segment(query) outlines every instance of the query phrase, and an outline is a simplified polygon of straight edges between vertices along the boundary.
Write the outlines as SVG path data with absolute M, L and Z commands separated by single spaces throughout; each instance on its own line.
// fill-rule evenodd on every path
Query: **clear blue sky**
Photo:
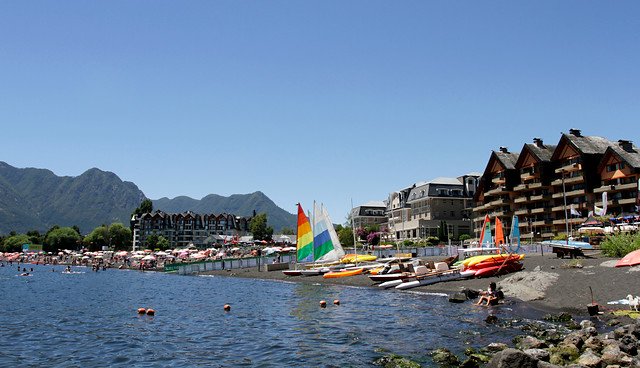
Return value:
M 515 152 L 536 136 L 554 145 L 569 128 L 582 128 L 583 134 L 638 141 L 640 106 L 640 3 L 636 1 L 162 1 L 7 1 L 0 2 L 0 159 L 16 167 L 48 168 L 58 175 L 76 176 L 93 167 L 116 173 L 123 180 L 135 182 L 150 199 L 186 195 L 197 199 L 211 193 L 224 195 L 262 191 L 281 207 L 293 213 L 297 202 L 310 209 L 313 199 L 326 204 L 334 222 L 343 223 L 351 205 L 385 199 L 389 192 L 409 186 L 414 182 L 484 170 L 491 151 L 505 145 Z

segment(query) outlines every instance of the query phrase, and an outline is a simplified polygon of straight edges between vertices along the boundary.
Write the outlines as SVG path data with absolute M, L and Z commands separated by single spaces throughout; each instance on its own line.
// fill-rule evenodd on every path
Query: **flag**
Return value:
M 594 203 L 594 209 L 593 213 L 597 216 L 603 216 L 603 209 L 599 207 L 597 207 Z
M 589 217 L 593 216 L 594 212 L 593 211 L 589 211 L 588 213 L 588 217 Z
M 607 197 L 607 193 L 606 191 L 602 193 L 602 203 L 603 201 L 602 207 L 602 211 L 601 216 L 605 216 L 607 212 L 607 204 L 608 200 Z
M 570 209 L 570 214 L 574 216 L 581 216 L 580 212 L 579 212 L 575 209 L 575 205 L 573 204 L 571 204 Z

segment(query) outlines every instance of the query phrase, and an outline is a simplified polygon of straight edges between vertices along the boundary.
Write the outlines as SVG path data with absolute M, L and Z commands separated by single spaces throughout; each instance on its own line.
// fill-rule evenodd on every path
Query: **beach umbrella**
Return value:
M 119 251 L 114 255 L 119 256 L 127 256 L 128 254 L 128 252 L 126 251 Z
M 161 251 L 154 253 L 158 256 L 167 256 L 168 254 L 168 253 Z
M 132 258 L 137 259 L 141 259 L 145 257 L 145 255 L 140 254 L 136 254 L 131 257 Z
M 190 258 L 195 259 L 201 259 L 206 258 L 206 255 L 205 255 L 201 253 L 195 253 L 197 254 L 192 254 Z
M 157 259 L 152 255 L 147 255 L 142 258 L 143 261 L 154 261 Z
M 232 248 L 231 247 L 230 251 L 233 252 L 240 250 L 240 248 L 236 247 Z

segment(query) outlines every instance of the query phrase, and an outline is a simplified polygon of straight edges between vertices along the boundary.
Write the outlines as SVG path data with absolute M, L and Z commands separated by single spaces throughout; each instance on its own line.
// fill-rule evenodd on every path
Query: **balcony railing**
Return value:
M 533 208 L 535 209 L 531 209 L 531 214 L 535 214 L 544 213 L 546 210 L 546 208 Z
M 519 216 L 522 215 L 526 215 L 530 213 L 530 210 L 528 209 L 520 209 L 516 211 L 515 210 L 514 214 Z
M 525 190 L 529 188 L 529 185 L 527 184 L 521 184 L 516 186 L 512 189 L 515 191 L 521 191 Z
M 572 163 L 574 164 L 569 164 L 561 167 L 557 169 L 555 169 L 555 173 L 570 172 L 572 172 L 577 171 L 582 169 L 582 167 L 580 163 Z
M 522 196 L 514 199 L 514 203 L 520 203 L 527 202 L 531 199 L 527 196 Z
M 594 189 L 594 193 L 611 192 L 616 192 L 625 190 L 630 189 L 636 189 L 637 187 L 637 183 L 627 183 L 629 184 L 609 185 L 605 185 Z

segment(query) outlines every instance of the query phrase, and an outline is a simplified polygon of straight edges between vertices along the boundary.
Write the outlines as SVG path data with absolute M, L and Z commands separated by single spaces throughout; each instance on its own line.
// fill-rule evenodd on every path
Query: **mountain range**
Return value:
M 77 225 L 84 235 L 102 224 L 118 222 L 128 225 L 131 214 L 146 197 L 136 184 L 121 180 L 116 174 L 93 168 L 76 177 L 58 176 L 48 169 L 24 168 L 16 168 L 0 160 L 0 233 L 5 235 L 12 231 L 23 233 L 30 230 L 46 231 L 54 225 L 65 226 Z M 171 213 L 191 210 L 196 213 L 231 213 L 238 216 L 251 216 L 254 210 L 258 213 L 266 213 L 269 225 L 278 233 L 283 227 L 294 228 L 296 219 L 294 215 L 279 207 L 260 191 L 249 194 L 237 194 L 226 197 L 212 194 L 198 200 L 183 196 L 171 199 L 163 198 L 153 201 L 154 208 Z

